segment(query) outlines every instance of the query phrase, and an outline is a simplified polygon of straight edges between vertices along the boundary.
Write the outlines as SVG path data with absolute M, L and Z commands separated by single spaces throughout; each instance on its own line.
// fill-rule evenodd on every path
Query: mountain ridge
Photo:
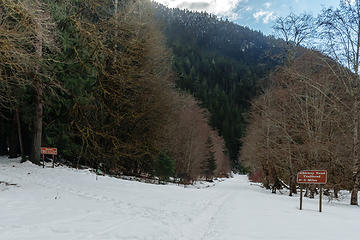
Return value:
M 243 115 L 249 110 L 250 100 L 261 92 L 260 82 L 264 80 L 269 73 L 282 63 L 281 56 L 283 52 L 284 42 L 271 36 L 266 36 L 261 33 L 228 21 L 220 19 L 214 15 L 203 12 L 193 12 L 188 10 L 170 9 L 158 3 L 153 3 L 156 18 L 159 22 L 166 37 L 168 46 L 174 54 L 174 69 L 178 76 L 177 85 L 180 89 L 187 91 L 194 95 L 211 114 L 210 121 L 212 127 L 216 128 L 224 138 L 234 169 L 244 170 L 238 161 L 238 153 L 241 147 L 240 138 L 245 134 L 246 120 Z

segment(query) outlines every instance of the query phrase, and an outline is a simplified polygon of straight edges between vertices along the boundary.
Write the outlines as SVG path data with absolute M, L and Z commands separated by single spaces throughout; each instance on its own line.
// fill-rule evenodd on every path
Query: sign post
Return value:
M 41 152 L 43 160 L 43 169 L 45 166 L 45 155 L 52 155 L 52 166 L 54 169 L 55 163 L 55 155 L 57 155 L 57 148 L 51 148 L 45 147 L 41 147 Z
M 302 200 L 303 196 L 303 186 L 304 185 L 300 184 L 300 210 L 302 210 L 302 202 L 303 198 Z
M 320 192 L 319 207 L 319 212 L 322 212 L 322 184 L 320 184 Z
M 325 170 L 303 170 L 297 173 L 297 183 L 300 184 L 300 195 L 301 193 L 300 200 L 300 210 L 302 210 L 302 184 L 319 184 L 320 186 L 319 212 L 322 212 L 322 185 L 326 184 L 327 180 L 327 171 Z

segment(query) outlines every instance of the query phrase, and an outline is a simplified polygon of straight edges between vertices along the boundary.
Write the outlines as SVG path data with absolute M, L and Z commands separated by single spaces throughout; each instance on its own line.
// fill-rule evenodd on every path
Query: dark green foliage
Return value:
M 209 136 L 206 143 L 209 150 L 208 156 L 203 164 L 203 173 L 207 180 L 211 180 L 215 175 L 215 171 L 217 167 L 214 150 L 212 150 L 213 146 L 212 140 Z
M 164 107 L 160 107 L 164 90 L 160 92 L 155 92 L 167 78 L 156 79 L 155 75 L 160 78 L 157 71 L 157 66 L 149 66 L 157 62 L 151 60 L 154 56 L 149 53 L 151 47 L 152 42 L 154 29 L 150 30 L 151 23 L 143 24 L 137 21 L 139 17 L 128 14 L 126 18 L 120 14 L 116 24 L 110 10 L 107 6 L 112 6 L 112 1 L 102 0 L 102 5 L 97 1 L 76 1 L 72 3 L 54 4 L 54 15 L 57 19 L 58 26 L 61 30 L 61 42 L 64 50 L 57 67 L 58 79 L 62 79 L 66 91 L 60 101 L 56 100 L 51 103 L 57 108 L 48 109 L 53 113 L 46 116 L 54 119 L 46 121 L 54 124 L 46 129 L 47 140 L 63 147 L 62 152 L 66 157 L 79 156 L 80 163 L 92 166 L 102 162 L 105 169 L 117 174 L 124 173 L 137 175 L 146 172 L 151 172 L 157 151 L 156 146 L 159 132 L 162 122 L 162 115 L 165 111 Z M 63 17 L 59 13 L 58 8 L 68 9 Z M 75 4 L 78 8 L 69 8 L 69 4 Z M 63 111 L 57 111 L 58 108 L 63 108 Z M 80 18 L 73 16 L 78 13 Z M 116 31 L 118 38 L 114 37 Z
M 45 101 L 44 118 L 44 145 L 57 146 L 63 158 L 70 159 L 81 154 L 83 147 L 82 142 L 78 139 L 74 138 L 74 134 L 70 127 L 73 120 L 71 112 L 74 107 L 84 104 L 89 104 L 91 94 L 90 92 L 96 81 L 97 71 L 91 59 L 91 47 L 87 45 L 76 26 L 76 23 L 73 18 L 74 14 L 78 13 L 79 9 L 87 7 L 80 1 L 74 1 L 70 3 L 66 1 L 48 1 L 52 16 L 56 22 L 58 42 L 61 51 L 54 57 L 56 61 L 53 67 L 54 77 L 60 82 L 63 89 L 55 96 L 51 95 L 46 97 Z M 90 164 L 86 162 L 81 162 L 84 164 Z M 72 6 L 77 6 L 77 8 L 71 7 Z
M 44 87 L 43 132 L 42 146 L 57 147 L 60 159 L 64 159 L 76 166 L 80 164 L 95 167 L 102 162 L 106 172 L 117 174 L 125 173 L 137 175 L 143 173 L 152 173 L 162 137 L 162 128 L 169 110 L 167 92 L 170 88 L 168 72 L 172 68 L 165 65 L 170 62 L 156 25 L 152 21 L 152 14 L 144 1 L 140 12 L 134 13 L 127 9 L 126 3 L 134 4 L 133 1 L 119 1 L 118 15 L 114 15 L 114 0 L 67 1 L 61 0 L 54 1 L 42 0 L 49 12 L 52 27 L 51 36 L 58 51 L 50 51 L 44 48 L 44 56 L 46 56 L 46 68 L 42 68 L 49 82 L 57 87 Z M 18 102 L 26 154 L 30 153 L 34 114 L 34 90 L 25 85 L 12 101 Z M 12 114 L 2 114 L 0 131 L 5 138 L 0 139 L 0 153 L 6 154 L 10 135 L 14 140 L 12 146 L 16 152 L 16 128 L 12 127 L 7 131 L 12 122 Z M 7 66 L 7 61 L 0 65 L 0 80 L 2 80 L 4 70 Z M 4 113 L 8 109 L 0 109 Z M 142 20 L 137 15 L 142 14 Z
M 165 8 L 164 6 L 155 4 L 158 19 L 163 25 L 164 32 L 168 40 L 168 44 L 171 48 L 175 56 L 174 61 L 174 69 L 178 75 L 177 87 L 190 92 L 211 112 L 210 124 L 224 137 L 229 155 L 232 161 L 234 170 L 243 170 L 238 161 L 238 154 L 240 147 L 240 138 L 244 136 L 246 121 L 243 116 L 249 109 L 249 101 L 260 92 L 259 83 L 281 60 L 270 57 L 281 53 L 282 41 L 270 37 L 266 37 L 260 33 L 227 21 L 219 20 L 216 16 L 205 13 L 190 12 L 186 10 L 172 9 Z
M 173 159 L 164 153 L 162 151 L 158 156 L 155 163 L 155 175 L 159 177 L 163 180 L 167 180 L 170 178 L 168 177 L 174 176 L 175 170 L 175 165 Z

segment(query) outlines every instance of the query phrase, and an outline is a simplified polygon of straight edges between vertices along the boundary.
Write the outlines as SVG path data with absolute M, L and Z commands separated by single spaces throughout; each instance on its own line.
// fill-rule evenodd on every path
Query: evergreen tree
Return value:
M 156 160 L 155 167 L 155 175 L 159 177 L 160 179 L 165 181 L 169 179 L 169 177 L 174 176 L 175 168 L 173 159 L 164 153 L 162 151 L 158 156 Z

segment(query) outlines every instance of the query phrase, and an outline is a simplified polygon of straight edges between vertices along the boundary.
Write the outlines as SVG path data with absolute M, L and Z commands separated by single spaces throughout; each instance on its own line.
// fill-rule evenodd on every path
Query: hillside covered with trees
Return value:
M 265 36 L 261 33 L 233 23 L 227 20 L 223 20 L 214 15 L 177 9 L 169 9 L 162 5 L 153 3 L 157 18 L 160 22 L 168 44 L 174 55 L 174 70 L 178 77 L 176 83 L 179 88 L 193 94 L 211 114 L 210 122 L 212 127 L 218 130 L 225 140 L 228 153 L 232 161 L 233 168 L 241 171 L 244 169 L 239 165 L 238 154 L 241 145 L 240 138 L 245 135 L 246 121 L 244 115 L 249 109 L 251 99 L 259 93 L 260 83 L 278 64 L 282 63 L 281 54 L 284 48 L 284 41 Z
M 296 175 L 299 171 L 307 169 L 323 169 L 328 171 L 328 180 L 325 186 L 327 194 L 337 199 L 340 190 L 345 189 L 351 192 L 350 204 L 358 206 L 358 195 L 360 179 L 359 122 L 359 105 L 360 87 L 359 82 L 360 44 L 360 1 L 341 1 L 337 9 L 325 8 L 316 19 L 306 14 L 298 16 L 293 14 L 277 20 L 276 27 L 286 40 L 288 44 L 287 64 L 270 75 L 268 87 L 262 95 L 253 100 L 249 120 L 249 124 L 246 135 L 242 140 L 244 144 L 241 154 L 241 159 L 250 168 L 254 178 L 262 181 L 265 187 L 275 192 L 283 187 L 290 189 L 290 195 L 297 193 Z M 321 44 L 313 46 L 319 51 L 303 50 L 301 56 L 295 58 L 293 52 L 298 51 L 300 46 L 305 39 Z M 312 184 L 307 186 L 306 194 L 313 198 L 318 192 L 317 186 Z
M 226 176 L 230 171 L 230 162 L 225 153 L 224 142 L 217 132 L 208 125 L 209 113 L 201 108 L 193 97 L 176 89 L 174 85 L 176 78 L 172 71 L 171 55 L 155 20 L 149 1 L 92 0 L 88 1 L 42 0 L 0 0 L 0 102 L 1 120 L 0 139 L 0 153 L 12 157 L 22 156 L 25 161 L 29 157 L 33 163 L 40 163 L 40 146 L 58 147 L 59 159 L 77 167 L 84 165 L 96 168 L 100 166 L 102 171 L 115 175 L 126 174 L 141 176 L 158 176 L 165 180 L 171 176 L 186 183 L 204 176 L 209 180 L 216 176 Z

